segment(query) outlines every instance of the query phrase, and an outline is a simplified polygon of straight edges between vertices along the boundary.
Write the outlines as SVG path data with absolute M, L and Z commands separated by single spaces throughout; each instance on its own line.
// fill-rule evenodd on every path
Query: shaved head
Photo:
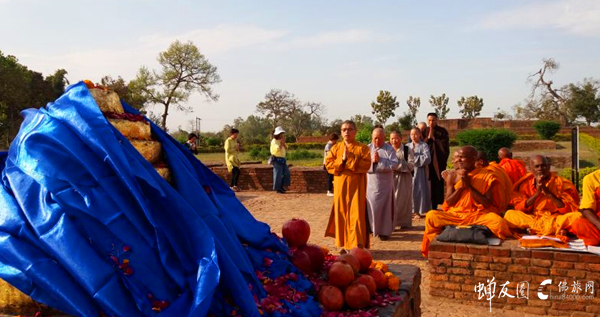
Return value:
M 457 164 L 459 168 L 464 169 L 468 172 L 472 171 L 475 167 L 475 163 L 477 156 L 477 150 L 472 146 L 463 146 L 458 150 Z
M 477 153 L 476 162 L 476 166 L 479 167 L 487 167 L 489 164 L 488 158 L 486 153 L 482 151 L 478 151 Z
M 502 148 L 500 148 L 498 152 L 498 156 L 500 159 L 501 160 L 505 158 L 506 158 L 512 159 L 513 156 L 511 150 L 505 147 Z
M 533 173 L 535 176 L 539 176 L 548 177 L 550 174 L 550 168 L 551 166 L 549 161 L 547 157 L 540 155 L 535 155 L 530 158 L 530 169 Z
M 382 147 L 385 141 L 385 133 L 384 129 L 380 128 L 375 128 L 372 132 L 372 143 L 375 147 L 379 148 Z

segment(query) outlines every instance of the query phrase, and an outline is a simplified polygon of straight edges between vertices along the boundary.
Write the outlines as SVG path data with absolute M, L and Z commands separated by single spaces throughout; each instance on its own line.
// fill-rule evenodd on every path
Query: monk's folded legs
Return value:
M 580 218 L 571 225 L 571 229 L 573 233 L 583 240 L 586 246 L 591 245 L 593 246 L 600 245 L 600 230 L 595 226 L 591 222 L 584 218 Z
M 577 212 L 571 212 L 564 214 L 551 214 L 539 217 L 535 217 L 518 210 L 508 210 L 505 214 L 504 218 L 507 222 L 510 228 L 531 229 L 531 232 L 539 235 L 554 235 L 565 243 L 568 239 L 565 235 L 566 230 L 580 236 L 575 232 L 573 230 L 572 225 L 582 217 L 581 213 Z

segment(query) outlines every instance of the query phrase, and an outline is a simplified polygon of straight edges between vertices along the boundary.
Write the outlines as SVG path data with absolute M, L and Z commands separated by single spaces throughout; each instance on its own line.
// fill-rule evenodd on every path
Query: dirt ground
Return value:
M 409 264 L 420 267 L 422 271 L 421 291 L 422 299 L 421 308 L 424 316 L 438 317 L 513 316 L 521 317 L 538 316 L 515 311 L 492 308 L 491 314 L 488 306 L 472 306 L 460 304 L 448 299 L 429 296 L 429 275 L 426 259 L 421 257 L 420 248 L 424 226 L 424 221 L 420 220 L 413 223 L 414 229 L 395 232 L 388 241 L 380 241 L 376 238 L 372 240 L 371 251 L 375 259 L 383 262 Z M 333 252 L 339 252 L 339 248 L 335 247 L 333 239 L 323 237 L 331 209 L 332 199 L 324 194 L 301 194 L 295 193 L 277 194 L 273 192 L 241 192 L 236 195 L 256 218 L 270 225 L 274 232 L 281 234 L 281 226 L 287 220 L 294 217 L 304 219 L 309 222 L 311 229 L 311 234 L 309 242 L 325 246 Z

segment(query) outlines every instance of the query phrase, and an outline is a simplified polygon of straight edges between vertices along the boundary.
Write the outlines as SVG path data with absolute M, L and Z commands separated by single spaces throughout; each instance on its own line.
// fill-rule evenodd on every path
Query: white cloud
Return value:
M 561 0 L 557 1 L 544 1 L 507 10 L 491 14 L 482 19 L 481 24 L 484 28 L 495 29 L 532 28 L 538 29 L 545 28 L 560 30 L 579 36 L 600 36 L 600 1 L 584 0 Z

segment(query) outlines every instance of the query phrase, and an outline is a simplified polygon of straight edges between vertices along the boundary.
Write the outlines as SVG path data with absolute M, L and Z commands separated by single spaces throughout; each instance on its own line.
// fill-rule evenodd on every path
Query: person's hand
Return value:
M 434 125 L 431 125 L 429 128 L 428 139 L 434 139 Z
M 344 145 L 344 149 L 342 157 L 342 160 L 346 161 L 348 157 L 348 149 L 346 145 Z
M 543 183 L 543 178 L 541 175 L 536 177 L 536 193 L 544 193 L 545 195 L 544 187 L 545 189 L 545 185 Z
M 458 179 L 462 181 L 462 186 L 464 187 L 468 187 L 470 184 L 470 179 L 466 170 L 462 169 L 458 169 L 456 172 L 458 177 Z
M 374 152 L 373 159 L 373 163 L 378 163 L 380 159 L 380 157 L 377 150 Z

